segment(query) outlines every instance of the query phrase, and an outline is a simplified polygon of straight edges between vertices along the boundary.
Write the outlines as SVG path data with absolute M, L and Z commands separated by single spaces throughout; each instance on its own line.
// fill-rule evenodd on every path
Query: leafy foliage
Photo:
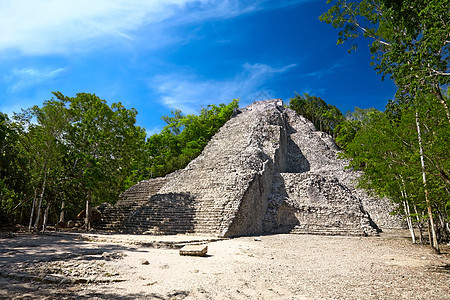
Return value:
M 327 104 L 324 100 L 320 98 L 315 96 L 311 96 L 305 93 L 303 96 L 297 95 L 289 100 L 289 107 L 312 122 L 318 130 L 326 132 L 331 135 L 335 137 L 334 131 L 337 126 L 345 119 L 343 115 L 338 108 L 331 104 Z
M 24 197 L 27 177 L 24 171 L 24 161 L 20 155 L 19 151 L 18 142 L 19 137 L 17 129 L 6 114 L 0 113 L 0 220 L 5 220 L 10 216 L 6 216 L 6 212 L 11 211 L 19 200 Z
M 235 108 L 238 108 L 238 100 L 233 100 L 230 104 L 211 105 L 206 108 L 202 109 L 199 115 L 183 115 L 180 110 L 172 112 L 173 117 L 165 116 L 162 118 L 167 124 L 161 132 L 162 133 L 152 135 L 147 142 L 147 149 L 150 157 L 146 177 L 156 177 L 163 176 L 174 171 L 185 167 L 189 162 L 200 154 L 211 138 L 224 123 L 229 120 Z
M 335 126 L 334 131 L 335 141 L 342 149 L 346 150 L 349 143 L 351 143 L 360 129 L 366 126 L 366 125 L 371 118 L 379 113 L 379 111 L 373 108 L 363 109 L 356 107 L 353 112 L 347 112 L 345 119 L 341 121 Z
M 371 50 L 376 70 L 385 77 L 390 76 L 398 86 L 397 98 L 402 99 L 408 96 L 415 98 L 422 95 L 431 94 L 438 98 L 450 122 L 449 110 L 445 99 L 441 92 L 442 88 L 450 83 L 449 62 L 450 40 L 450 11 L 448 7 L 448 1 L 440 0 L 406 0 L 402 1 L 382 0 L 364 0 L 356 2 L 344 0 L 328 0 L 327 3 L 333 2 L 334 4 L 328 11 L 321 16 L 320 20 L 340 29 L 337 43 L 341 44 L 348 40 L 354 40 L 361 36 L 372 39 Z M 352 44 L 351 50 L 356 50 L 356 44 Z
M 396 102 L 389 102 L 386 113 L 370 119 L 368 124 L 355 133 L 350 123 L 342 127 L 345 136 L 350 137 L 341 141 L 347 150 L 347 156 L 353 158 L 353 166 L 363 168 L 365 172 L 365 184 L 380 194 L 386 194 L 395 199 L 402 195 L 406 215 L 409 201 L 416 200 L 412 203 L 416 211 L 417 206 L 426 206 L 428 220 L 432 234 L 430 241 L 434 249 L 439 251 L 437 240 L 436 227 L 441 234 L 450 235 L 448 206 L 449 207 L 448 166 L 444 161 L 449 161 L 448 144 L 448 137 L 450 118 L 448 99 L 443 92 L 450 82 L 449 64 L 450 34 L 450 11 L 446 0 L 405 0 L 401 1 L 385 0 L 362 0 L 357 2 L 344 0 L 327 0 L 335 4 L 319 19 L 340 29 L 337 43 L 341 44 L 349 40 L 354 40 L 361 36 L 372 39 L 371 50 L 374 67 L 383 77 L 390 76 L 397 85 Z M 355 43 L 349 50 L 356 50 Z M 434 226 L 436 217 L 440 222 Z
M 142 179 L 164 175 L 184 166 L 201 153 L 204 147 L 217 130 L 231 117 L 234 109 L 238 107 L 238 101 L 234 100 L 229 104 L 211 105 L 201 111 L 200 115 L 183 115 L 180 110 L 173 112 L 173 116 L 162 117 L 167 124 L 160 134 L 151 135 L 147 140 L 145 130 L 136 125 L 137 110 L 127 109 L 120 103 L 108 104 L 94 94 L 80 93 L 73 97 L 66 97 L 62 93 L 54 92 L 56 99 L 46 100 L 42 107 L 34 106 L 14 115 L 14 121 L 10 120 L 7 115 L 0 113 L 0 210 L 1 222 L 12 222 L 25 223 L 30 215 L 30 226 L 39 229 L 46 225 L 43 219 L 51 219 L 53 223 L 57 221 L 63 205 L 68 218 L 74 218 L 84 207 L 86 200 L 95 205 L 105 202 L 114 203 L 121 192 Z
M 439 226 L 441 238 L 448 238 L 445 222 L 450 222 L 450 187 L 449 174 L 450 166 L 448 142 L 450 138 L 450 127 L 443 112 L 434 98 L 429 97 L 421 99 L 422 105 L 419 111 L 412 107 L 400 103 L 392 104 L 397 106 L 397 113 L 393 114 L 388 110 L 384 112 L 371 112 L 355 135 L 353 140 L 346 145 L 344 156 L 351 159 L 350 166 L 364 171 L 360 185 L 373 191 L 382 196 L 387 196 L 402 206 L 406 202 L 417 209 L 421 216 L 425 214 L 426 208 L 418 139 L 416 124 L 416 112 L 422 123 L 422 137 L 427 179 L 427 187 L 434 213 L 441 222 Z

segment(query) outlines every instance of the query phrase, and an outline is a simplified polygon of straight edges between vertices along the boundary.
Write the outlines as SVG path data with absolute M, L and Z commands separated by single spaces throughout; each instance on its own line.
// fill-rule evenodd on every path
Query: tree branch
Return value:
M 436 74 L 437 75 L 450 76 L 450 73 L 446 72 L 439 71 L 432 69 L 430 69 L 432 73 Z
M 391 44 L 380 39 L 371 34 L 369 35 L 368 36 L 372 38 L 378 42 L 386 46 L 391 47 Z M 355 18 L 354 23 L 358 28 L 359 28 L 365 33 L 369 32 L 368 31 L 364 26 L 363 28 Z
M 349 22 L 351 22 L 359 28 L 365 33 L 369 32 L 368 31 L 365 27 L 361 26 L 354 15 L 355 14 L 350 14 L 351 16 L 351 18 L 349 18 Z M 391 44 L 382 40 L 371 34 L 369 35 L 367 35 L 382 44 L 386 46 L 391 47 Z M 351 10 L 345 3 L 344 6 L 347 10 L 347 11 L 351 11 Z

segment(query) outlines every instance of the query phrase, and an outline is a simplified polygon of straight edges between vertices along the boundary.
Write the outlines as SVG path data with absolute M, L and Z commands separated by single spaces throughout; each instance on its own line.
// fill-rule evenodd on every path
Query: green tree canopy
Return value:
M 176 170 L 184 168 L 190 161 L 199 155 L 212 137 L 223 124 L 230 119 L 235 108 L 238 108 L 238 100 L 233 100 L 230 104 L 209 105 L 201 110 L 199 115 L 190 114 L 184 115 L 178 110 L 172 112 L 172 116 L 164 116 L 163 119 L 167 124 L 159 134 L 155 134 L 148 138 L 147 143 L 149 158 L 146 177 L 156 177 L 163 176 Z
M 178 169 L 182 168 L 200 153 L 214 134 L 231 116 L 234 109 L 238 107 L 238 101 L 234 100 L 229 104 L 211 105 L 201 110 L 198 115 L 185 115 L 178 111 L 173 112 L 173 116 L 164 116 L 163 120 L 167 123 L 161 133 L 147 137 L 144 129 L 136 125 L 137 110 L 125 108 L 120 102 L 110 104 L 93 94 L 80 93 L 73 97 L 68 97 L 59 92 L 54 92 L 55 98 L 45 101 L 41 107 L 35 106 L 22 111 L 14 116 L 14 120 L 10 120 L 5 114 L 0 113 L 0 210 L 1 222 L 17 222 L 25 224 L 29 218 L 29 226 L 39 230 L 45 230 L 45 226 L 50 218 L 54 223 L 65 215 L 60 212 L 66 212 L 68 218 L 73 218 L 86 207 L 106 202 L 114 203 L 121 192 L 141 180 L 164 175 Z
M 9 218 L 9 214 L 13 211 L 20 200 L 26 197 L 26 188 L 28 180 L 26 170 L 26 163 L 24 159 L 20 154 L 19 139 L 21 133 L 20 128 L 15 125 L 8 117 L 6 114 L 0 112 L 0 218 L 1 222 L 6 222 Z
M 318 130 L 326 132 L 333 136 L 334 136 L 334 131 L 337 125 L 343 121 L 344 117 L 338 108 L 331 104 L 327 104 L 324 100 L 320 98 L 315 96 L 311 96 L 305 93 L 303 96 L 296 94 L 294 98 L 290 98 L 288 106 L 299 114 L 311 121 Z
M 344 157 L 351 159 L 350 166 L 365 171 L 359 186 L 367 188 L 379 195 L 389 197 L 400 205 L 407 203 L 416 209 L 420 217 L 426 215 L 427 205 L 425 197 L 425 187 L 429 198 L 432 211 L 438 222 L 438 238 L 444 240 L 449 238 L 448 225 L 450 218 L 450 151 L 447 143 L 450 138 L 450 127 L 442 110 L 434 97 L 429 96 L 420 99 L 422 104 L 419 109 L 400 102 L 390 104 L 385 112 L 373 111 L 369 113 L 351 141 L 345 147 Z M 421 157 L 419 147 L 422 147 L 427 185 L 423 185 L 423 172 L 420 161 Z M 421 120 L 421 135 L 422 143 L 419 143 L 417 131 L 417 119 Z
M 450 123 L 450 115 L 446 100 L 441 91 L 450 82 L 449 63 L 450 35 L 450 12 L 447 0 L 404 0 L 400 1 L 386 0 L 366 0 L 358 1 L 336 0 L 328 0 L 327 3 L 333 3 L 332 7 L 319 19 L 339 29 L 338 45 L 348 40 L 354 40 L 361 36 L 372 39 L 371 50 L 375 65 L 375 69 L 384 76 L 390 76 L 398 86 L 397 96 L 398 100 L 409 95 L 415 98 L 420 95 L 433 94 L 440 102 Z M 350 49 L 356 49 L 356 45 L 352 45 Z

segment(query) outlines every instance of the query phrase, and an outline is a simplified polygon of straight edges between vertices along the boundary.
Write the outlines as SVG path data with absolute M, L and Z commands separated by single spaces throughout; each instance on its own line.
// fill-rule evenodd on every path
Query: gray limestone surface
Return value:
M 378 232 L 382 228 L 392 228 L 401 227 L 401 221 L 388 214 L 393 208 L 389 200 L 370 197 L 365 192 L 354 188 L 358 173 L 344 169 L 348 162 L 337 158 L 339 150 L 330 136 L 315 129 L 311 122 L 285 107 L 279 98 L 256 102 L 242 109 L 221 128 L 207 145 L 202 153 L 184 169 L 160 178 L 142 181 L 122 194 L 115 207 L 106 207 L 103 211 L 103 221 L 99 227 L 103 229 L 113 229 L 135 233 L 168 234 L 204 234 L 226 237 L 272 233 L 305 233 L 339 235 L 366 235 Z

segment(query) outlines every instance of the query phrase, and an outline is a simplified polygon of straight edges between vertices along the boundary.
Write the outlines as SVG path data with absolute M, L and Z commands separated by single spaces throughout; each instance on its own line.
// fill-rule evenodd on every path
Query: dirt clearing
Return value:
M 428 246 L 412 245 L 403 231 L 389 231 L 378 237 L 356 237 L 301 235 L 272 235 L 256 237 L 244 237 L 227 240 L 208 241 L 208 253 L 207 257 L 180 256 L 177 247 L 187 240 L 202 239 L 182 236 L 171 237 L 108 235 L 76 235 L 72 234 L 42 235 L 17 234 L 14 238 L 0 238 L 0 298 L 9 299 L 401 299 L 450 299 L 450 251 L 448 245 L 442 245 L 442 255 L 435 255 Z M 173 249 L 160 248 L 165 245 Z

